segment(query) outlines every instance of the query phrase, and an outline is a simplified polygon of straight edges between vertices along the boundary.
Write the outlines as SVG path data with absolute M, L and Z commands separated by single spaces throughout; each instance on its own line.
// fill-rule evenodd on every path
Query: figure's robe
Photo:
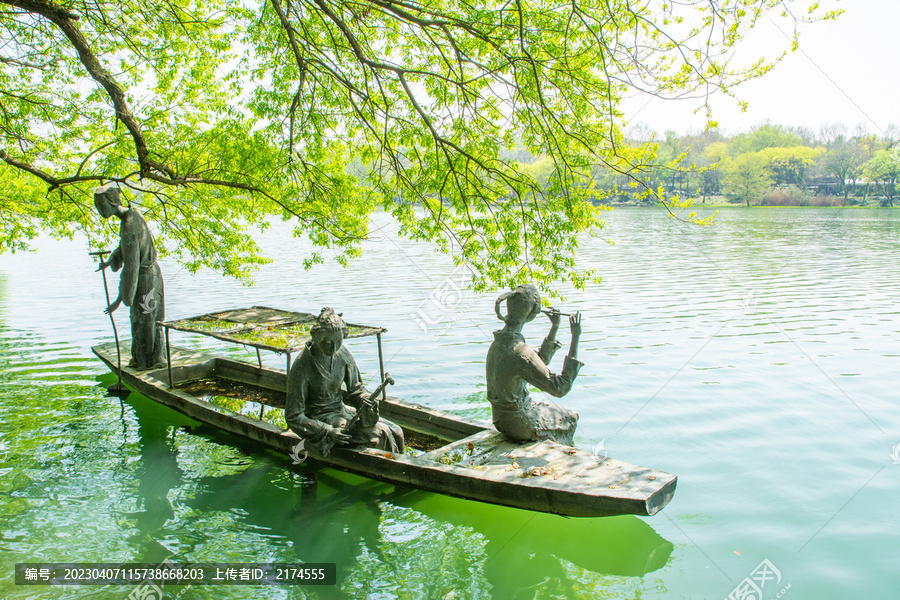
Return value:
M 361 405 L 366 391 L 362 384 L 356 363 L 348 349 L 343 345 L 330 357 L 314 358 L 309 342 L 291 367 L 288 378 L 285 418 L 290 429 L 306 440 L 322 454 L 327 455 L 329 451 L 326 438 L 328 430 L 325 425 L 338 428 L 345 426 Z M 397 453 L 403 453 L 404 442 L 402 429 L 394 423 L 381 418 L 375 413 L 359 420 L 349 433 L 351 446 L 373 447 Z
M 131 345 L 132 359 L 130 365 L 138 369 L 144 369 L 165 366 L 165 349 L 162 329 L 156 322 L 164 320 L 164 285 L 150 231 L 142 215 L 133 209 L 128 209 L 122 216 L 120 230 L 120 245 L 111 255 L 108 262 L 113 271 L 122 270 L 119 286 L 119 295 L 124 305 L 130 307 L 130 314 L 132 337 Z
M 494 332 L 494 341 L 489 349 L 486 361 L 487 395 L 492 407 L 493 421 L 496 428 L 510 440 L 522 442 L 550 439 L 568 445 L 572 445 L 578 417 L 577 413 L 563 407 L 532 400 L 528 391 L 529 384 L 556 397 L 561 397 L 568 393 L 583 363 L 566 356 L 562 372 L 558 374 L 552 373 L 547 366 L 556 350 L 562 345 L 558 342 L 545 339 L 539 351 L 535 352 L 525 341 L 521 333 L 512 333 L 501 330 Z

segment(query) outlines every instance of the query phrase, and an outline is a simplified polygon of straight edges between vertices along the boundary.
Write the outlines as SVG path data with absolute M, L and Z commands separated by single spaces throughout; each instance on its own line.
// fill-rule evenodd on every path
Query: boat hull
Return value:
M 441 447 L 416 455 L 397 455 L 374 449 L 335 448 L 326 458 L 305 447 L 311 458 L 325 465 L 394 484 L 411 486 L 433 492 L 511 507 L 570 516 L 593 517 L 626 514 L 652 516 L 672 500 L 678 477 L 548 441 L 519 444 L 509 442 L 490 425 L 389 397 L 381 405 L 381 415 L 397 423 L 408 432 L 440 439 Z M 141 371 L 122 366 L 122 382 L 143 395 L 213 427 L 255 441 L 290 457 L 301 440 L 294 432 L 267 421 L 218 406 L 179 389 L 179 383 L 213 377 L 283 394 L 287 380 L 282 372 L 209 354 L 171 347 L 171 376 L 174 387 L 170 386 L 168 369 Z M 114 342 L 93 347 L 93 351 L 114 373 L 118 371 Z M 127 340 L 122 343 L 123 363 L 127 363 L 130 348 Z M 261 412 L 281 409 L 261 407 Z

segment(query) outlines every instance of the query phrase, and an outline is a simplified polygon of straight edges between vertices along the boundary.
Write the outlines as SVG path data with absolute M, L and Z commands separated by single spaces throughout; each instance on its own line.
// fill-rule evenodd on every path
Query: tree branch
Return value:
M 289 21 L 281 5 L 280 0 L 271 0 L 272 5 L 278 16 L 280 22 L 288 37 L 289 43 L 300 71 L 298 85 L 289 110 L 289 154 L 293 154 L 295 116 L 300 100 L 307 72 L 307 64 L 302 54 L 295 36 L 294 30 Z
M 0 63 L 9 64 L 20 66 L 26 68 L 30 68 L 38 70 L 46 70 L 50 68 L 50 64 L 42 64 L 32 63 L 19 58 L 12 58 L 4 57 L 0 56 Z
M 0 0 L 2 3 L 18 7 L 39 15 L 54 23 L 64 33 L 78 53 L 80 61 L 92 78 L 102 86 L 113 103 L 117 118 L 126 126 L 133 140 L 142 176 L 148 176 L 154 169 L 174 179 L 177 174 L 169 167 L 151 160 L 145 138 L 140 126 L 126 102 L 124 92 L 110 72 L 103 66 L 95 55 L 75 22 L 79 16 L 50 2 L 42 2 L 38 0 Z

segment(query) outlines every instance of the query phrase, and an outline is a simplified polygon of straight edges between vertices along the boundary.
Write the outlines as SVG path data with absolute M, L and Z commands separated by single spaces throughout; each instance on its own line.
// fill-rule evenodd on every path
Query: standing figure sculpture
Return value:
M 131 346 L 132 358 L 128 365 L 141 370 L 165 366 L 165 351 L 162 328 L 156 322 L 164 320 L 164 286 L 150 230 L 142 215 L 135 210 L 121 205 L 119 188 L 109 184 L 98 188 L 94 192 L 94 204 L 102 218 L 107 219 L 114 215 L 121 219 L 119 247 L 114 250 L 107 261 L 101 261 L 99 270 L 110 266 L 114 272 L 121 269 L 118 297 L 103 311 L 108 314 L 113 312 L 123 303 L 130 308 L 131 331 L 132 335 Z
M 578 343 L 581 332 L 581 317 L 578 312 L 570 317 L 571 343 L 560 374 L 553 374 L 547 366 L 556 350 L 563 345 L 556 339 L 561 314 L 553 309 L 547 312 L 551 325 L 550 331 L 537 352 L 527 345 L 521 332 L 524 325 L 534 319 L 541 311 L 541 300 L 538 290 L 532 285 L 523 285 L 499 297 L 495 304 L 495 313 L 506 325 L 496 332 L 486 358 L 487 395 L 492 406 L 493 422 L 496 428 L 510 440 L 519 442 L 543 440 L 550 440 L 572 445 L 578 417 L 577 413 L 563 407 L 532 400 L 529 395 L 528 384 L 557 397 L 561 397 L 569 392 L 578 373 L 583 364 L 577 360 Z M 500 313 L 500 303 L 507 300 L 507 316 Z
M 377 401 L 372 401 L 363 386 L 355 360 L 342 341 L 347 334 L 347 325 L 331 308 L 324 308 L 312 327 L 309 340 L 290 370 L 287 382 L 285 419 L 290 429 L 309 442 L 322 456 L 327 456 L 335 445 L 345 445 L 373 447 L 396 453 L 402 453 L 404 448 L 403 430 L 395 424 L 379 417 Z

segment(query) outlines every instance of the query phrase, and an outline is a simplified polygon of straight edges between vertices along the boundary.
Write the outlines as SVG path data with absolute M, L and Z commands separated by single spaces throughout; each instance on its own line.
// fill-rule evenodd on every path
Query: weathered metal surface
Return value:
M 573 444 L 578 418 L 577 413 L 563 406 L 532 400 L 528 388 L 534 387 L 559 399 L 568 394 L 583 364 L 576 359 L 581 331 L 581 317 L 578 312 L 570 316 L 571 341 L 569 351 L 564 360 L 562 372 L 553 373 L 548 366 L 556 352 L 562 345 L 556 338 L 562 314 L 554 310 L 546 312 L 550 320 L 550 328 L 538 350 L 531 348 L 526 342 L 522 332 L 524 325 L 532 321 L 542 312 L 540 293 L 534 285 L 526 284 L 500 295 L 495 302 L 495 313 L 505 326 L 495 332 L 485 362 L 487 400 L 491 403 L 493 422 L 496 428 L 510 440 L 521 443 L 545 440 L 551 440 L 567 445 Z M 501 314 L 501 303 L 507 302 L 507 315 Z
M 652 515 L 664 507 L 672 497 L 678 479 L 673 475 L 607 458 L 601 458 L 583 450 L 549 441 L 520 444 L 511 443 L 489 425 L 472 422 L 438 410 L 427 409 L 389 397 L 383 405 L 383 412 L 402 427 L 439 436 L 451 443 L 436 450 L 415 456 L 395 455 L 380 450 L 335 448 L 326 459 L 310 452 L 311 457 L 326 465 L 392 483 L 412 486 L 434 492 L 501 505 L 570 516 L 601 516 L 623 514 Z M 139 372 L 123 366 L 122 380 L 144 395 L 196 419 L 224 430 L 256 441 L 287 454 L 300 440 L 292 431 L 221 408 L 168 386 L 166 369 Z M 215 375 L 275 390 L 284 390 L 284 373 L 172 346 L 172 372 L 175 383 Z M 93 347 L 94 352 L 115 372 L 116 358 L 115 343 Z M 123 354 L 129 354 L 129 343 L 125 341 L 122 348 Z
M 498 431 L 486 430 L 417 457 L 417 461 L 448 467 L 465 476 L 501 482 L 505 493 L 530 498 L 532 502 L 541 502 L 546 491 L 546 501 L 551 508 L 545 512 L 562 512 L 575 515 L 582 510 L 596 510 L 582 505 L 605 504 L 609 507 L 616 507 L 613 513 L 653 514 L 669 502 L 675 487 L 676 476 L 605 457 L 599 457 L 589 452 L 548 440 L 522 444 L 509 441 Z
M 130 308 L 131 333 L 134 349 L 130 362 L 132 366 L 141 369 L 155 368 L 164 364 L 163 332 L 157 323 L 165 318 L 164 297 L 164 284 L 151 232 L 143 216 L 132 208 L 126 208 L 121 203 L 119 187 L 111 183 L 94 189 L 95 207 L 103 219 L 108 219 L 115 215 L 120 221 L 120 243 L 105 262 L 102 258 L 98 268 L 104 271 L 104 285 L 106 285 L 105 269 L 109 267 L 114 271 L 121 271 L 118 294 L 104 311 L 111 316 L 122 304 Z
M 279 353 L 290 354 L 301 350 L 309 339 L 309 327 L 316 317 L 310 313 L 289 311 L 259 306 L 254 307 L 222 311 L 159 323 L 165 328 L 208 336 L 227 342 L 240 344 Z M 355 338 L 381 334 L 386 330 L 380 327 L 352 324 L 347 323 L 350 330 L 346 338 Z

